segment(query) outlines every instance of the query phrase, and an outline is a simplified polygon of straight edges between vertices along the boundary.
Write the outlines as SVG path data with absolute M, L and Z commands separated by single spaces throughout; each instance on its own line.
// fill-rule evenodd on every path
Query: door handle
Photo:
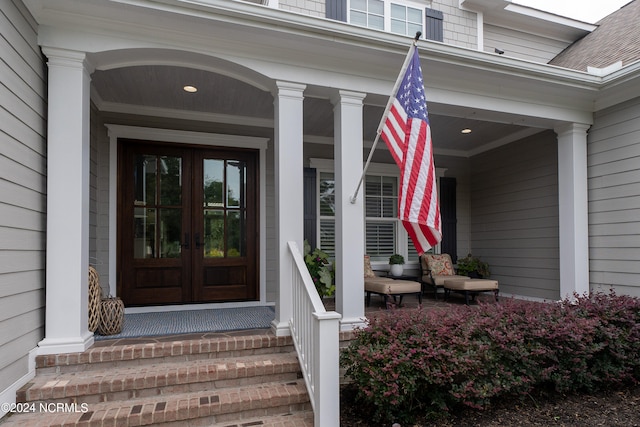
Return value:
M 196 249 L 200 249 L 202 246 L 201 242 L 200 241 L 200 237 L 199 233 L 196 233 L 195 236 L 195 243 Z
M 189 233 L 184 233 L 184 242 L 182 246 L 186 249 L 189 249 L 190 240 Z

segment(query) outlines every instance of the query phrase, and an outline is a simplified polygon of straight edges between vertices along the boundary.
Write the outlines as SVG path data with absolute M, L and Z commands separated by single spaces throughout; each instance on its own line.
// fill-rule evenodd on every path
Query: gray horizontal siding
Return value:
M 547 63 L 566 48 L 570 43 L 541 36 L 488 24 L 484 26 L 484 46 L 486 51 L 494 52 L 494 47 L 504 51 L 504 56 L 510 56 L 536 62 Z
M 46 196 L 46 147 L 45 140 L 46 120 L 46 107 L 45 66 L 37 44 L 36 23 L 19 0 L 5 0 L 0 3 L 0 49 L 2 56 L 0 63 L 0 393 L 28 373 L 28 354 L 43 337 L 44 323 L 44 291 Z
M 624 104 L 596 113 L 594 124 L 589 132 L 588 143 L 589 214 L 590 280 L 592 289 L 606 290 L 613 287 L 617 293 L 640 296 L 640 97 Z
M 493 278 L 499 281 L 501 292 L 543 299 L 557 299 L 559 295 L 559 252 L 557 162 L 557 146 L 555 133 L 545 132 L 473 157 L 471 163 L 470 207 L 471 211 L 471 253 L 489 263 Z

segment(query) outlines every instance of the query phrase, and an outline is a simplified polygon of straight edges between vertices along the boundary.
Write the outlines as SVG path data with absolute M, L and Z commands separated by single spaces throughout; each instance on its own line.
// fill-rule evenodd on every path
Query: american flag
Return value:
M 398 215 L 412 240 L 417 251 L 420 255 L 441 241 L 441 220 L 437 192 L 431 135 L 421 68 L 417 47 L 412 45 L 400 75 L 386 111 L 381 123 L 380 135 L 386 143 L 400 170 L 400 187 L 398 209 Z

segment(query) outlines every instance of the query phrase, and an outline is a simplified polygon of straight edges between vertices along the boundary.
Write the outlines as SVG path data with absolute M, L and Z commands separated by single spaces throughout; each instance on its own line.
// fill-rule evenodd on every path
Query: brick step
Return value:
M 55 403 L 69 403 L 73 402 L 92 403 L 148 397 L 173 393 L 193 392 L 277 381 L 284 382 L 297 380 L 300 369 L 295 352 L 216 359 L 206 359 L 186 362 L 164 362 L 128 367 L 110 368 L 99 370 L 84 370 L 71 373 L 40 374 L 18 391 L 17 402 L 44 401 Z
M 266 354 L 276 352 L 289 352 L 293 350 L 292 337 L 277 337 L 270 332 L 258 331 L 240 335 L 226 335 L 209 338 L 187 339 L 176 337 L 154 342 L 110 345 L 108 341 L 101 341 L 83 353 L 69 353 L 54 355 L 36 356 L 36 367 L 38 373 L 52 373 L 75 372 L 86 370 L 101 370 L 126 366 L 137 366 L 156 363 L 190 361 L 221 358 L 238 357 L 255 354 Z
M 54 407 L 50 404 L 45 406 L 49 411 L 41 412 L 40 402 L 33 402 L 35 412 L 31 413 L 13 414 L 4 420 L 3 427 L 22 426 L 46 427 L 51 426 L 74 426 L 78 425 L 95 427 L 110 426 L 129 426 L 152 425 L 177 426 L 282 426 L 313 426 L 313 418 L 308 394 L 303 379 L 289 382 L 267 383 L 243 387 L 185 393 L 89 404 L 83 404 L 78 401 L 77 406 L 69 405 L 65 408 Z

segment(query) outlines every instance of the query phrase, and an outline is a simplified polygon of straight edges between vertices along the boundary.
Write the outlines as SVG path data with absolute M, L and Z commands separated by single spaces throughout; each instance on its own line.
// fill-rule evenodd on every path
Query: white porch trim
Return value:
M 351 204 L 350 198 L 360 179 L 362 172 L 363 128 L 363 101 L 366 94 L 340 90 L 332 101 L 334 108 L 334 127 L 335 143 L 334 147 L 335 177 L 335 193 L 336 261 L 336 311 L 342 315 L 340 330 L 351 330 L 359 326 L 364 326 L 365 319 L 363 299 L 364 289 L 364 266 L 362 260 L 364 249 L 364 205 L 362 196 Z
M 293 315 L 293 279 L 289 272 L 293 271 L 293 261 L 289 255 L 288 242 L 292 241 L 303 248 L 303 185 L 303 104 L 305 85 L 295 83 L 278 81 L 274 101 L 275 106 L 274 147 L 276 242 L 277 264 L 277 299 L 275 317 L 271 327 L 277 336 L 290 335 L 289 322 Z
M 82 352 L 94 343 L 93 333 L 88 330 L 88 288 L 87 283 L 89 260 L 89 177 L 90 163 L 89 159 L 90 145 L 89 123 L 90 107 L 90 75 L 92 71 L 84 52 L 42 47 L 48 59 L 47 182 L 46 304 L 45 317 L 45 337 L 39 344 L 39 354 L 54 354 L 64 352 Z
M 587 170 L 587 132 L 591 125 L 576 123 L 570 123 L 554 127 L 558 137 L 558 180 L 559 214 L 560 284 L 560 299 L 572 298 L 574 293 L 581 295 L 589 293 L 588 191 Z
M 259 178 L 260 206 L 264 206 L 266 198 L 266 152 L 268 145 L 268 138 L 219 134 L 199 132 L 110 124 L 106 124 L 109 138 L 109 280 L 109 294 L 117 296 L 116 287 L 116 265 L 117 255 L 116 251 L 117 235 L 117 142 L 119 138 L 141 139 L 171 143 L 240 148 L 249 148 L 259 150 Z M 260 241 L 259 254 L 260 297 L 258 302 L 227 303 L 182 305 L 180 310 L 241 307 L 266 304 L 266 238 L 262 237 Z M 139 312 L 172 311 L 171 306 L 162 306 L 158 307 L 143 307 L 135 309 L 126 309 L 127 313 Z M 260 235 L 265 237 L 266 221 L 266 211 L 261 208 L 259 220 Z

